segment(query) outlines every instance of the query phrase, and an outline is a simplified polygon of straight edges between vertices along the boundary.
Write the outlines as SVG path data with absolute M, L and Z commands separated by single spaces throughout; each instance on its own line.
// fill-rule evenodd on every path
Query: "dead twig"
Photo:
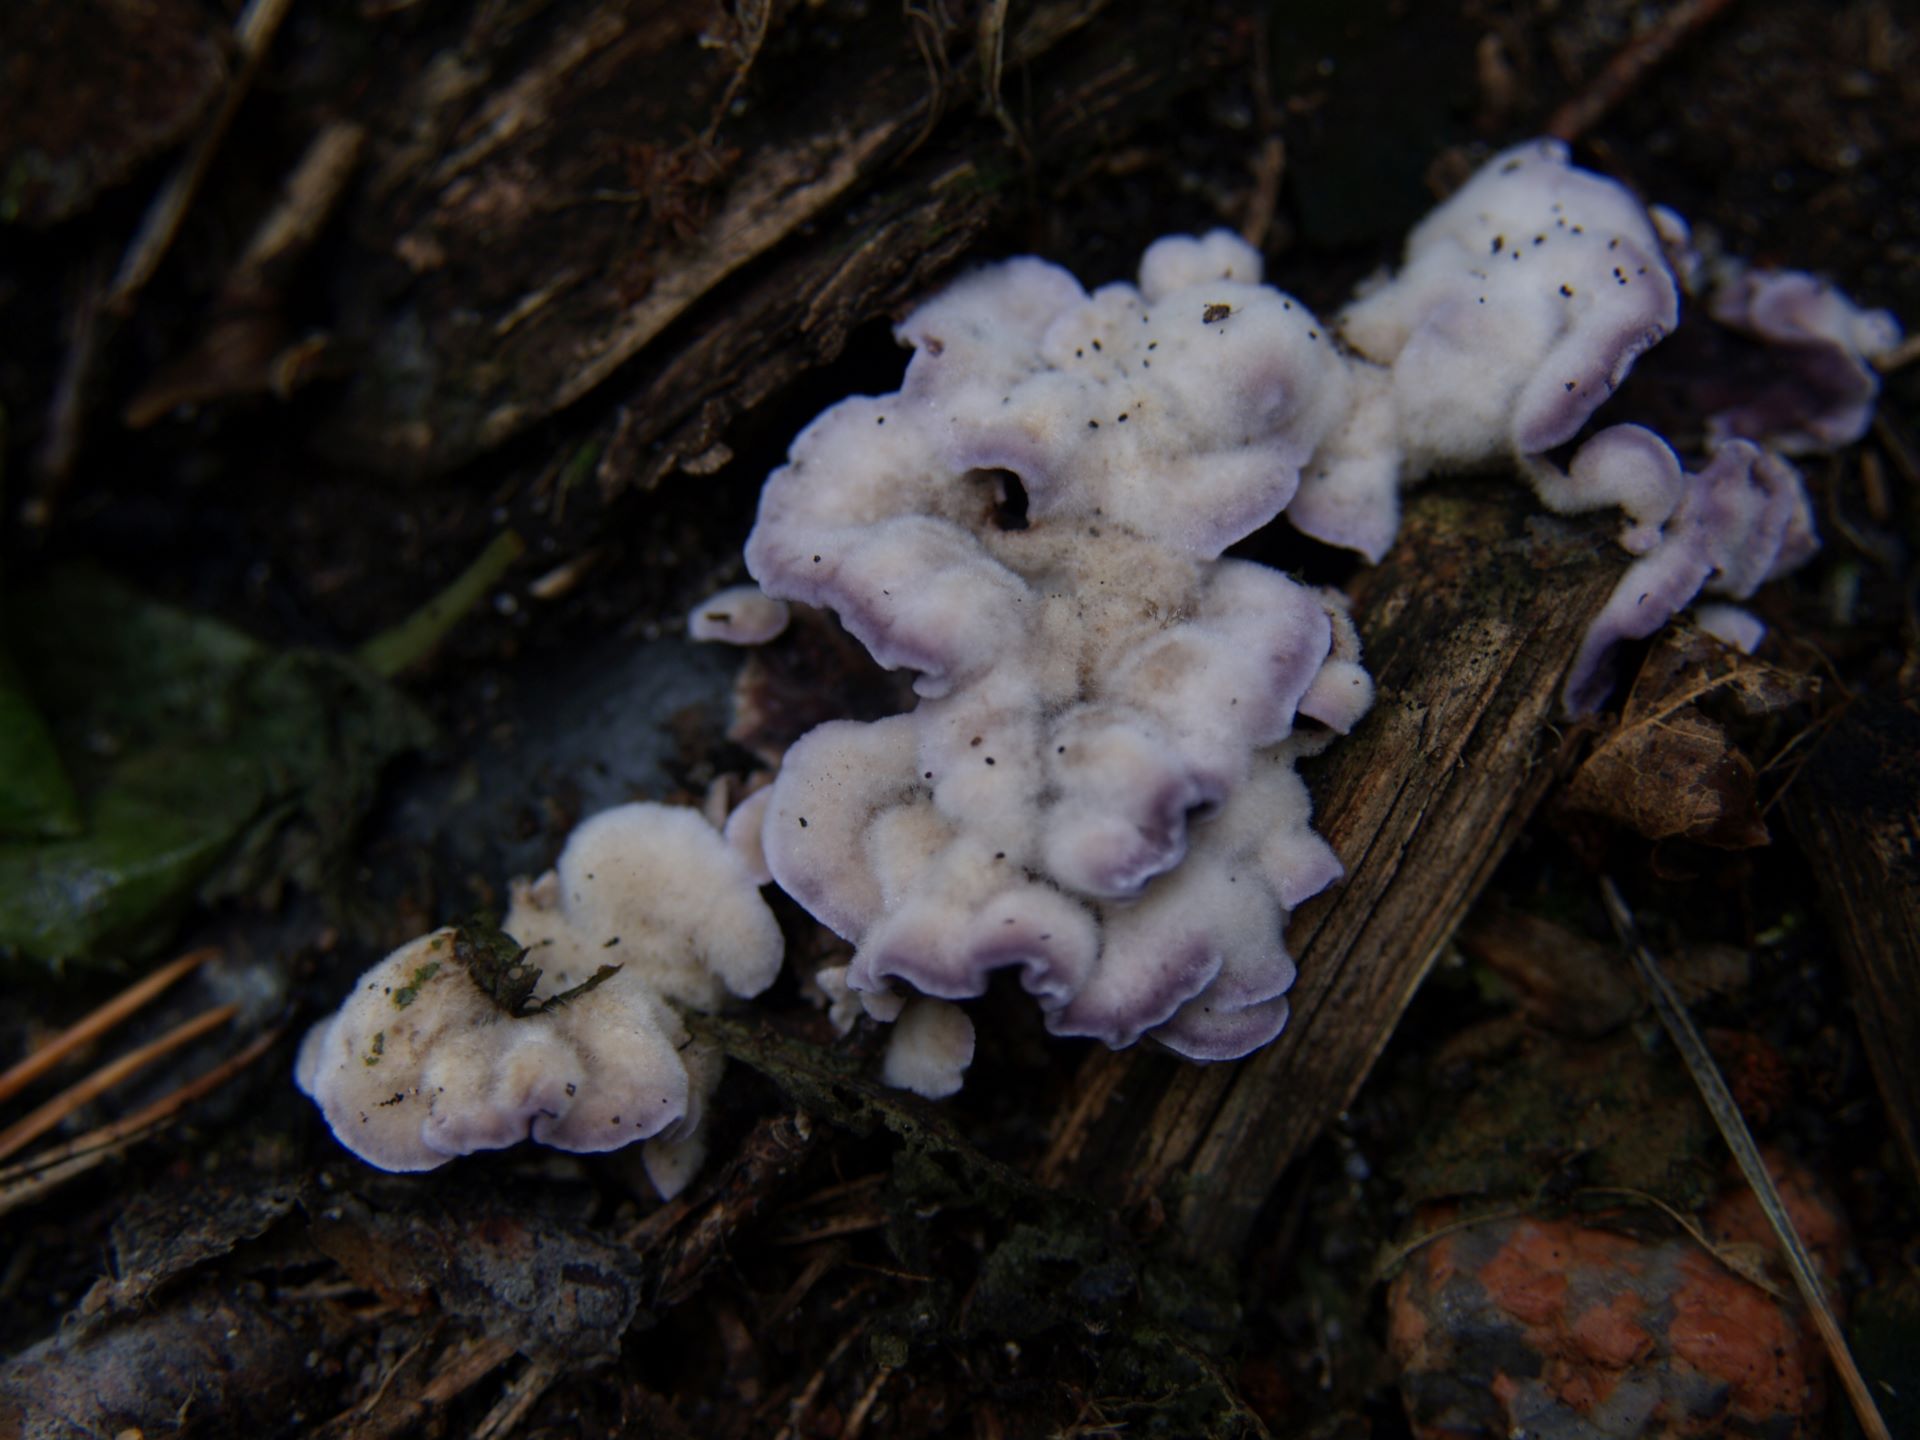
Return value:
M 760 1216 L 813 1148 L 820 1131 L 802 1114 L 771 1116 L 756 1127 L 689 1217 L 689 1222 L 661 1241 L 655 1258 L 660 1278 L 653 1302 L 656 1309 L 667 1309 L 689 1297 L 698 1287 L 706 1270 L 733 1234 Z
M 979 20 L 980 43 L 979 47 L 982 70 L 982 96 L 985 107 L 1000 125 L 1026 165 L 1031 168 L 1032 154 L 1024 135 L 1004 100 L 1003 91 L 1006 34 L 1010 0 L 988 0 Z
M 947 57 L 944 16 L 917 0 L 905 0 L 902 9 L 903 18 L 907 21 L 926 72 L 927 86 L 926 115 L 921 128 L 903 152 L 903 157 L 915 153 L 931 137 L 945 111 L 947 99 L 952 83 L 952 70 Z
M 520 1375 L 510 1382 L 497 1402 L 473 1433 L 474 1440 L 506 1440 L 538 1401 L 559 1377 L 563 1367 L 557 1362 L 535 1360 L 530 1362 Z
M 321 127 L 282 185 L 280 197 L 257 225 L 244 252 L 233 265 L 212 304 L 200 338 L 188 351 L 162 366 L 139 389 L 122 412 L 129 428 L 143 429 L 179 408 L 249 394 L 274 393 L 284 397 L 312 374 L 329 342 L 324 332 L 290 340 L 284 306 L 291 281 L 337 207 L 357 169 L 365 146 L 365 128 L 343 119 Z
M 23 503 L 20 516 L 25 524 L 38 528 L 50 524 L 57 496 L 72 473 L 80 448 L 82 424 L 96 360 L 104 346 L 103 332 L 112 329 L 105 302 L 107 281 L 106 255 L 102 254 L 88 261 L 75 280 L 76 291 L 66 317 L 65 351 L 47 411 L 45 437 L 32 462 L 38 491 Z
M 356 1421 L 371 1416 L 377 1411 L 397 1378 L 437 1336 L 438 1326 L 426 1330 L 396 1359 L 386 1365 L 373 1392 L 351 1412 Z
M 1264 247 L 1276 211 L 1285 170 L 1286 154 L 1284 141 L 1279 135 L 1271 135 L 1262 142 L 1253 161 L 1254 184 L 1240 231 L 1241 237 L 1256 249 Z
M 422 1392 L 421 1399 L 435 1406 L 443 1405 L 463 1393 L 517 1353 L 515 1341 L 505 1338 L 487 1338 L 475 1342 L 441 1365 Z
M 1836 1368 L 1864 1433 L 1872 1440 L 1890 1440 L 1890 1433 L 1857 1367 L 1824 1292 L 1812 1260 L 1779 1195 L 1756 1144 L 1711 1055 L 1659 963 L 1640 936 L 1633 915 L 1610 878 L 1601 877 L 1602 898 L 1622 945 L 1627 949 L 1661 1021 L 1679 1051 L 1714 1120 L 1780 1242 L 1789 1270 Z
M 866 1322 L 863 1318 L 850 1326 L 839 1338 L 825 1359 L 798 1394 L 789 1401 L 787 1419 L 773 1440 L 794 1440 L 811 1415 L 812 1410 L 834 1366 L 865 1331 Z
M 1630 40 L 1613 56 L 1588 88 L 1558 108 L 1545 126 L 1545 134 L 1571 143 L 1585 134 L 1621 101 L 1653 70 L 1684 42 L 1727 9 L 1733 0 L 1682 0 L 1656 23 Z
M 431 1342 L 440 1329 L 436 1325 L 387 1368 L 373 1394 L 319 1428 L 318 1435 L 351 1440 L 390 1440 L 427 1420 L 430 1416 L 480 1383 L 514 1356 L 517 1344 L 511 1339 L 498 1337 L 461 1340 L 435 1359 L 431 1375 L 416 1387 L 411 1383 L 397 1391 L 391 1387 L 424 1345 Z
M 848 1412 L 846 1422 L 841 1434 L 845 1440 L 857 1440 L 865 1431 L 868 1420 L 882 1390 L 894 1372 L 893 1367 L 883 1365 L 877 1371 L 865 1389 Z
M 291 0 L 251 0 L 235 24 L 235 42 L 242 61 L 217 110 L 184 158 L 154 197 L 124 256 L 108 297 L 108 308 L 124 316 L 167 254 L 226 134 L 259 73 L 274 37 L 291 6 Z
M 1282 117 L 1273 97 L 1270 70 L 1270 35 L 1266 9 L 1255 9 L 1251 80 L 1256 122 L 1263 137 L 1252 162 L 1253 187 L 1240 228 L 1240 236 L 1256 250 L 1263 250 L 1273 224 L 1286 164 L 1286 151 L 1281 132 Z
M 731 52 L 735 67 L 702 135 L 703 142 L 709 145 L 713 142 L 752 70 L 770 30 L 774 6 L 771 0 L 739 0 L 734 9 L 733 22 L 739 32 L 724 45 Z

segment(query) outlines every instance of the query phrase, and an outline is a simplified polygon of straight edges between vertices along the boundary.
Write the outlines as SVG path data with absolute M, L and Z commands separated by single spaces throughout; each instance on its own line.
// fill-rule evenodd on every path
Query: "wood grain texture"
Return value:
M 357 268 L 349 309 L 364 318 L 354 342 L 365 362 L 327 428 L 335 457 L 394 474 L 444 472 L 603 389 L 622 402 L 614 439 L 642 487 L 717 444 L 728 420 L 837 353 L 851 327 L 904 305 L 995 219 L 1032 202 L 1035 181 L 1058 185 L 1222 64 L 1222 33 L 1199 7 L 1134 7 L 1124 24 L 1105 24 L 1107 4 L 1062 0 L 1019 8 L 1000 47 L 1020 86 L 1017 137 L 1003 136 L 971 29 L 929 10 L 879 8 L 861 20 L 786 12 L 750 57 L 702 32 L 705 10 L 653 0 L 558 4 L 539 54 L 510 78 L 482 74 L 475 37 L 427 70 L 401 103 L 411 143 L 387 148 L 353 218 L 356 242 L 383 262 Z
M 1817 883 L 1853 987 L 1855 1013 L 1892 1130 L 1916 1179 L 1920 1179 L 1920 716 L 1910 704 L 1861 695 L 1835 724 L 1783 798 L 1788 819 Z
M 1288 935 L 1300 967 L 1289 1027 L 1273 1045 L 1241 1062 L 1195 1067 L 1143 1050 L 1090 1056 L 1056 1125 L 1044 1175 L 1051 1182 L 1085 1186 L 1124 1207 L 1156 1199 L 1167 1207 L 1185 1249 L 1199 1257 L 1241 1254 L 1264 1200 L 1284 1169 L 1348 1105 L 1427 970 L 1564 764 L 1573 737 L 1556 724 L 1561 683 L 1585 626 L 1608 596 L 1621 567 L 1600 523 L 1579 528 L 1527 519 L 1534 503 L 1515 485 L 1461 482 L 1423 491 L 1410 504 L 1399 542 L 1382 566 L 1363 577 L 1354 612 L 1379 689 L 1375 709 L 1352 736 L 1302 768 L 1317 799 L 1320 827 L 1348 865 L 1348 880 L 1294 913 Z

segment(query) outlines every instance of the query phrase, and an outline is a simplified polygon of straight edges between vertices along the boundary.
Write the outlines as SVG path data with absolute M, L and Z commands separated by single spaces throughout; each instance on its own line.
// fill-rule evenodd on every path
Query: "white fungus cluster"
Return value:
M 1368 374 L 1354 422 L 1308 468 L 1287 518 L 1305 533 L 1378 559 L 1396 533 L 1398 487 L 1432 472 L 1512 464 L 1562 514 L 1619 507 L 1627 516 L 1619 543 L 1638 558 L 1589 629 L 1564 682 L 1564 704 L 1575 715 L 1596 709 L 1611 685 L 1610 656 L 1623 641 L 1649 636 L 1703 592 L 1738 599 L 1805 561 L 1817 546 L 1805 484 L 1785 455 L 1847 443 L 1863 432 L 1878 385 L 1868 360 L 1898 342 L 1899 328 L 1887 313 L 1863 311 L 1824 282 L 1799 272 L 1767 271 L 1728 261 L 1703 266 L 1684 222 L 1665 210 L 1646 208 L 1625 186 L 1570 166 L 1564 144 L 1537 140 L 1496 156 L 1411 233 L 1399 271 L 1370 283 L 1337 317 L 1336 328 Z M 1722 326 L 1758 342 L 1699 381 L 1709 448 L 1703 464 L 1689 469 L 1666 440 L 1636 425 L 1596 432 L 1561 466 L 1548 453 L 1576 439 L 1638 358 L 1677 324 L 1681 289 L 1679 272 L 1712 271 L 1707 313 Z M 1714 608 L 1715 631 L 1750 647 L 1763 629 L 1756 619 L 1725 605 Z
M 917 708 L 874 724 L 835 722 L 814 730 L 790 750 L 767 804 L 762 844 L 775 881 L 857 948 L 845 982 L 885 1019 L 898 1014 L 904 990 L 948 1000 L 979 995 L 995 969 L 1015 969 L 1054 1032 L 1128 1046 L 1146 1033 L 1196 1059 L 1238 1056 L 1270 1040 L 1284 1022 L 1293 966 L 1281 940 L 1287 912 L 1341 874 L 1333 851 L 1309 829 L 1309 798 L 1293 767 L 1298 717 L 1344 731 L 1366 710 L 1372 692 L 1338 599 L 1220 552 L 1285 509 L 1305 463 L 1354 413 L 1354 370 L 1299 302 L 1261 285 L 1259 256 L 1232 236 L 1160 241 L 1143 258 L 1139 283 L 1086 292 L 1064 269 L 1021 259 L 971 275 L 910 315 L 899 333 L 917 349 L 898 394 L 842 401 L 811 424 L 765 489 L 746 560 L 768 595 L 829 607 L 883 664 L 916 670 Z
M 518 974 L 534 982 L 515 993 L 498 957 L 450 927 L 405 944 L 363 977 L 340 1010 L 314 1027 L 302 1045 L 295 1076 L 347 1148 L 383 1170 L 434 1169 L 452 1157 L 532 1140 L 561 1149 L 595 1153 L 645 1139 L 644 1164 L 662 1194 L 676 1193 L 700 1162 L 700 1112 L 720 1073 L 720 1056 L 691 1040 L 674 1007 L 714 1011 L 730 996 L 751 997 L 771 984 L 782 961 L 781 933 L 744 865 L 719 834 L 693 810 L 634 803 L 594 816 L 573 831 L 554 870 L 533 881 L 516 881 L 502 931 L 525 950 Z
M 1652 215 L 1622 186 L 1569 165 L 1565 145 L 1544 141 L 1513 148 L 1491 161 L 1411 232 L 1398 273 L 1373 280 L 1336 318 L 1338 334 L 1370 366 L 1363 445 L 1331 450 L 1309 468 L 1288 518 L 1298 530 L 1379 560 L 1397 532 L 1399 486 L 1432 472 L 1496 466 L 1542 454 L 1572 438 L 1644 351 L 1667 335 L 1678 321 L 1679 293 Z
M 1436 471 L 1515 467 L 1555 512 L 1620 508 L 1632 564 L 1572 662 L 1564 696 L 1575 712 L 1599 704 L 1611 649 L 1655 630 L 1702 591 L 1742 600 L 1816 547 L 1803 482 L 1782 453 L 1843 443 L 1862 431 L 1878 384 L 1867 360 L 1898 342 L 1898 326 L 1807 276 L 1720 264 L 1708 312 L 1754 344 L 1702 415 L 1711 449 L 1694 469 L 1653 431 L 1616 424 L 1562 456 L 1639 356 L 1677 324 L 1682 273 L 1706 271 L 1683 225 L 1540 140 L 1500 154 L 1414 230 L 1397 273 L 1370 281 L 1330 326 L 1262 280 L 1258 253 L 1228 233 L 1155 242 L 1137 278 L 1088 293 L 1065 269 L 1027 257 L 976 270 L 912 312 L 896 332 L 915 351 L 899 392 L 841 401 L 810 424 L 765 487 L 745 558 L 758 585 L 723 592 L 689 618 L 693 638 L 758 644 L 781 632 L 790 600 L 830 609 L 883 666 L 914 671 L 917 708 L 873 723 L 830 721 L 794 743 L 774 784 L 738 807 L 721 836 L 692 812 L 635 804 L 581 825 L 550 875 L 517 885 L 505 925 L 541 976 L 506 1004 L 459 931 L 440 930 L 394 952 L 302 1046 L 298 1077 L 348 1147 L 380 1167 L 410 1171 L 525 1138 L 590 1152 L 645 1138 L 648 1171 L 671 1194 L 699 1161 L 698 1119 L 720 1061 L 691 1042 L 674 1006 L 707 1010 L 772 983 L 781 937 L 755 886 L 771 878 L 856 949 L 816 978 L 843 1027 L 858 1007 L 895 1025 L 885 1076 L 926 1096 L 952 1093 L 974 1053 L 972 1023 L 950 1002 L 982 994 L 994 970 L 1014 970 L 1054 1032 L 1126 1046 L 1148 1036 L 1195 1060 L 1240 1057 L 1280 1032 L 1295 968 L 1282 940 L 1289 911 L 1340 877 L 1340 860 L 1314 830 L 1296 759 L 1362 718 L 1373 695 L 1341 598 L 1222 552 L 1283 513 L 1302 532 L 1378 560 L 1395 537 L 1400 487 Z M 1715 630 L 1751 645 L 1759 622 L 1723 605 Z
M 1144 255 L 1137 282 L 1087 292 L 1062 268 L 1025 258 L 977 270 L 911 313 L 896 332 L 915 352 L 898 393 L 845 400 L 812 422 L 765 488 L 746 560 L 768 596 L 831 608 L 882 665 L 916 671 L 917 709 L 875 724 L 828 723 L 795 745 L 764 807 L 764 859 L 775 881 L 857 948 L 843 980 L 872 1013 L 891 1019 L 905 990 L 950 1001 L 981 994 L 993 969 L 1014 968 L 1056 1032 L 1127 1046 L 1146 1034 L 1195 1059 L 1235 1057 L 1268 1041 L 1284 1022 L 1292 967 L 1280 938 L 1288 910 L 1339 876 L 1339 861 L 1308 827 L 1308 798 L 1293 769 L 1298 715 L 1345 731 L 1372 696 L 1339 602 L 1221 550 L 1280 514 L 1309 535 L 1379 559 L 1395 536 L 1400 487 L 1441 470 L 1517 468 L 1554 511 L 1625 510 L 1621 544 L 1638 557 L 1574 658 L 1564 692 L 1570 709 L 1591 709 L 1604 695 L 1609 652 L 1654 630 L 1703 590 L 1738 599 L 1815 547 L 1806 493 L 1794 468 L 1766 446 L 1728 438 L 1694 471 L 1651 431 L 1617 425 L 1558 462 L 1638 358 L 1678 324 L 1686 226 L 1614 182 L 1570 166 L 1565 145 L 1541 140 L 1501 153 L 1412 232 L 1398 272 L 1372 280 L 1329 326 L 1261 280 L 1258 254 L 1230 234 L 1160 240 Z M 1859 403 L 1862 345 L 1884 343 L 1891 325 L 1796 277 L 1748 287 L 1741 322 Z M 1755 621 L 1726 610 L 1720 629 L 1750 639 Z

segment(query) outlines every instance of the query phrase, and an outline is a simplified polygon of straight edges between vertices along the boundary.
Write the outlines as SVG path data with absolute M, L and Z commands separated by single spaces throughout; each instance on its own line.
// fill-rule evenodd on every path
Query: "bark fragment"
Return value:
M 1527 525 L 1524 499 L 1512 488 L 1447 484 L 1416 494 L 1394 551 L 1362 580 L 1354 610 L 1380 696 L 1368 720 L 1322 760 L 1302 767 L 1317 798 L 1318 824 L 1349 868 L 1345 883 L 1294 913 L 1288 940 L 1300 958 L 1290 1026 L 1271 1046 L 1240 1063 L 1191 1067 L 1145 1051 L 1098 1053 L 1088 1059 L 1057 1123 L 1044 1173 L 1050 1181 L 1082 1184 L 1122 1205 L 1147 1201 L 1175 1182 L 1178 1231 L 1196 1256 L 1239 1254 L 1271 1185 L 1353 1096 L 1429 967 L 1570 755 L 1570 736 L 1555 728 L 1558 688 L 1588 621 L 1611 592 L 1620 565 L 1596 528 Z

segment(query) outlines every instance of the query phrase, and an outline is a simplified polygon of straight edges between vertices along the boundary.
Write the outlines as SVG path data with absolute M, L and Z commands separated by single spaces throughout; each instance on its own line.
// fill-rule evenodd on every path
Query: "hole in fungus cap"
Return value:
M 994 528 L 1002 532 L 1023 531 L 1029 527 L 1029 496 L 1021 477 L 1014 471 L 1004 468 L 976 468 L 966 472 L 963 479 L 968 482 L 993 486 L 993 497 L 990 521 Z

